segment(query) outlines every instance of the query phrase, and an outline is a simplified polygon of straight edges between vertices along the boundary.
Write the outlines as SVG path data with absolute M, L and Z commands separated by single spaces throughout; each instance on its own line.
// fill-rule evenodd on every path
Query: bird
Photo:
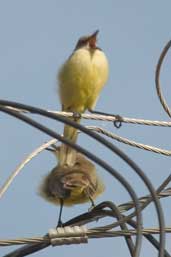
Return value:
M 60 205 L 60 209 L 57 227 L 62 227 L 62 221 L 61 219 L 63 206 L 72 206 L 72 205 L 85 203 L 91 201 L 93 207 L 94 205 L 94 199 L 102 193 L 104 192 L 105 187 L 100 177 L 98 176 L 95 165 L 82 154 L 78 152 L 76 154 L 76 160 L 75 164 L 71 167 L 72 166 L 61 166 L 57 164 L 48 175 L 45 176 L 39 188 L 39 195 L 48 201 L 56 205 Z M 58 158 L 59 151 L 52 150 Z
M 106 83 L 108 78 L 109 70 L 108 60 L 105 54 L 102 49 L 97 46 L 97 36 L 100 30 L 96 30 L 95 32 L 90 35 L 81 37 L 78 41 L 75 48 L 73 52 L 68 59 L 64 63 L 59 70 L 57 77 L 58 83 L 58 89 L 62 110 L 66 112 L 73 112 L 73 114 L 79 114 L 83 113 L 87 110 L 92 111 L 95 106 L 99 96 L 102 89 Z M 70 147 L 64 144 L 61 145 L 59 156 L 59 164 L 62 166 L 73 166 L 76 160 L 76 151 Z M 65 124 L 63 137 L 73 143 L 75 143 L 77 139 L 77 129 Z M 79 123 L 81 119 L 77 117 L 74 120 Z

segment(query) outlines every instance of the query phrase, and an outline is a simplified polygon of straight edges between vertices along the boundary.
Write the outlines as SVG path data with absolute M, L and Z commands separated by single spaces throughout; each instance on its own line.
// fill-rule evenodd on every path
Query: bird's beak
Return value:
M 99 32 L 99 30 L 97 30 L 91 35 L 90 35 L 88 40 L 89 42 L 90 47 L 95 48 L 96 48 L 97 36 Z

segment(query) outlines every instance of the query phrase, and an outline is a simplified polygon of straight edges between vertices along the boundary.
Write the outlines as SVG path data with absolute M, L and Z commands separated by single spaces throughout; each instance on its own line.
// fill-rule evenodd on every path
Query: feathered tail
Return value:
M 59 165 L 62 166 L 66 165 L 71 167 L 72 166 L 75 164 L 76 158 L 76 153 L 78 153 L 74 149 L 70 147 L 65 144 L 62 144 L 60 148 L 59 157 Z M 72 142 L 72 143 L 76 143 L 78 135 L 77 131 L 78 130 L 70 126 L 66 125 L 64 127 L 64 138 Z M 80 119 L 79 119 L 75 121 L 78 123 L 80 123 Z

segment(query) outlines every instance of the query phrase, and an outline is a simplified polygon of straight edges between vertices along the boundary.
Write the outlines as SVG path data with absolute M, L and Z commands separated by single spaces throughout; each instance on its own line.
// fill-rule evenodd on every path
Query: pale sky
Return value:
M 0 74 L 1 98 L 19 102 L 47 109 L 60 110 L 59 99 L 57 95 L 56 74 L 61 65 L 71 53 L 79 37 L 93 32 L 98 28 L 100 31 L 98 43 L 107 55 L 110 66 L 110 76 L 107 84 L 100 96 L 96 109 L 110 113 L 119 114 L 125 117 L 156 120 L 169 120 L 162 108 L 156 94 L 154 78 L 155 67 L 161 51 L 167 41 L 171 39 L 171 18 L 170 14 L 171 4 L 170 0 L 160 1 L 140 1 L 96 1 L 83 1 L 31 0 L 27 1 L 19 0 L 11 1 L 0 1 Z M 56 164 L 56 160 L 50 153 L 44 152 L 27 165 L 13 183 L 10 188 L 1 200 L 0 239 L 45 235 L 48 230 L 56 225 L 59 208 L 46 202 L 37 195 L 38 187 L 44 175 L 48 173 Z M 4 183 L 7 178 L 20 162 L 34 149 L 50 138 L 46 135 L 7 115 L 1 113 L 1 145 L 2 149 L 0 157 L 0 186 Z M 76 256 L 86 257 L 88 256 L 103 257 L 107 254 L 118 257 L 129 256 L 129 252 L 123 238 L 111 238 L 109 239 L 91 239 L 88 244 L 49 248 L 34 254 L 35 257 Z M 125 124 L 118 130 L 106 122 L 99 122 L 83 121 L 87 126 L 96 124 L 114 133 L 135 141 L 171 150 L 170 135 L 170 128 L 164 128 Z M 148 152 L 118 143 L 113 140 L 111 141 L 126 152 L 146 172 L 156 189 L 170 173 L 170 157 Z M 97 143 L 81 134 L 78 142 L 105 160 L 123 175 L 131 184 L 139 197 L 148 193 L 147 189 L 139 178 L 117 157 Z M 100 175 L 104 180 L 106 187 L 106 191 L 97 201 L 111 200 L 118 204 L 131 200 L 129 196 L 119 183 L 101 168 L 97 167 Z M 171 58 L 170 51 L 164 65 L 161 78 L 164 94 L 170 106 L 171 84 Z M 144 227 L 158 227 L 155 210 L 152 206 L 143 213 Z M 64 208 L 63 219 L 65 221 L 89 209 L 89 204 L 68 208 Z M 140 256 L 158 256 L 156 251 L 144 238 Z M 31 116 L 47 125 L 61 134 L 63 125 L 37 116 Z M 170 199 L 163 199 L 163 205 L 167 226 L 171 226 L 170 217 Z M 13 247 L 1 247 L 1 256 L 13 249 Z M 171 252 L 170 239 L 170 234 L 167 238 L 167 247 Z

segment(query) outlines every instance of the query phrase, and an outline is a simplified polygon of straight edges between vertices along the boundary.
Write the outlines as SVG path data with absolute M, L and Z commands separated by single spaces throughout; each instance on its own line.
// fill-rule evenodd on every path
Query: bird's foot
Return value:
M 63 224 L 62 220 L 58 220 L 58 223 L 57 224 L 56 229 L 60 227 L 63 227 Z
M 81 113 L 77 112 L 73 112 L 73 118 L 75 122 L 80 119 L 81 119 Z

